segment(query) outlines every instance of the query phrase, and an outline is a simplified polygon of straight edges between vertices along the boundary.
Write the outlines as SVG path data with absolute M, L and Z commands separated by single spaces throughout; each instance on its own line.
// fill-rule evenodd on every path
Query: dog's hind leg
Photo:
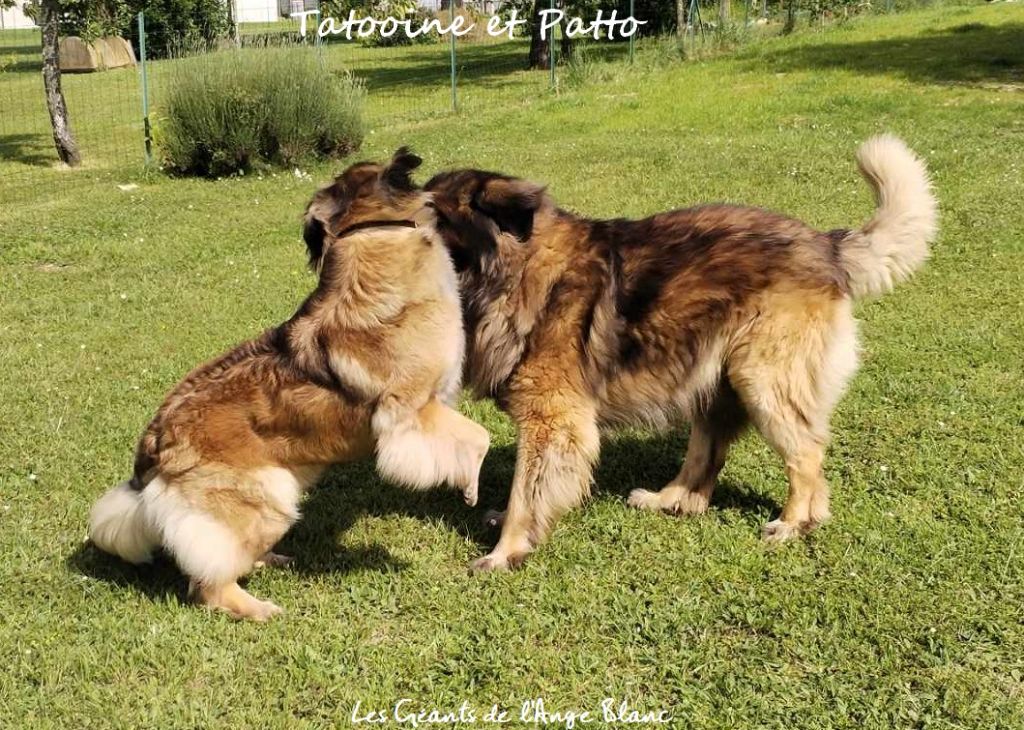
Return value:
M 789 487 L 789 494 L 780 517 L 764 525 L 763 536 L 768 543 L 782 542 L 807 533 L 829 519 L 829 489 L 823 473 L 823 460 L 829 436 L 829 418 L 857 364 L 856 332 L 848 300 L 833 301 L 823 304 L 806 297 L 796 315 L 792 310 L 774 313 L 730 366 L 730 377 L 753 423 L 784 461 Z
M 628 499 L 629 506 L 640 509 L 658 510 L 671 514 L 696 515 L 707 511 L 717 478 L 724 465 L 729 448 L 745 427 L 747 416 L 728 380 L 724 379 L 706 411 L 696 416 L 692 424 L 684 463 L 678 475 L 667 485 L 658 492 L 641 489 L 632 490 Z
M 282 610 L 273 603 L 256 599 L 237 584 L 238 579 L 251 571 L 259 558 L 278 542 L 298 516 L 297 504 L 299 492 L 296 480 L 285 469 L 264 469 L 241 475 L 220 469 L 201 475 L 192 474 L 175 481 L 153 480 L 142 495 L 147 519 L 158 533 L 162 544 L 190 579 L 190 593 L 208 607 L 224 611 L 233 617 L 265 621 Z

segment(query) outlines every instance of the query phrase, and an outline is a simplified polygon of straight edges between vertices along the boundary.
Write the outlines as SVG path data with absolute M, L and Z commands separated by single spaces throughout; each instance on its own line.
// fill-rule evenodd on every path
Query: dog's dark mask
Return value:
M 529 181 L 477 170 L 458 170 L 438 174 L 427 183 L 424 189 L 432 194 L 434 206 L 438 215 L 438 229 L 450 251 L 457 270 L 478 267 L 483 258 L 497 250 L 497 238 L 502 234 L 509 234 L 524 242 L 532 236 L 535 214 L 545 200 L 545 187 Z

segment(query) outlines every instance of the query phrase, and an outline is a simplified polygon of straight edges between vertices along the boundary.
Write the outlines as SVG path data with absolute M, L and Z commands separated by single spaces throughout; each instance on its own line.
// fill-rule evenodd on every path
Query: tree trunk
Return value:
M 532 15 L 531 39 L 528 65 L 529 69 L 548 68 L 550 64 L 549 47 L 550 49 L 550 33 L 546 39 L 541 39 L 541 22 L 540 12 L 546 8 L 542 0 L 534 0 Z
M 237 17 L 237 10 L 235 2 L 237 0 L 227 0 L 227 8 L 231 37 L 232 42 L 236 48 L 240 48 L 241 46 L 239 26 L 236 19 Z
M 783 30 L 784 34 L 792 33 L 795 28 L 796 22 L 795 9 L 796 11 L 796 0 L 788 0 L 788 6 L 787 15 Z
M 719 22 L 721 26 L 729 25 L 731 21 L 731 4 L 730 0 L 719 0 Z
M 566 32 L 567 20 L 563 19 L 559 26 L 562 35 L 560 41 L 560 58 L 558 62 L 563 63 L 567 63 L 572 59 L 575 47 L 573 39 L 568 36 Z
M 676 12 L 677 34 L 680 38 L 684 37 L 686 33 L 686 0 L 676 0 Z
M 61 76 L 59 64 L 59 42 L 58 35 L 59 11 L 58 0 L 43 0 L 40 7 L 40 21 L 42 29 L 42 52 L 43 80 L 56 150 L 61 161 L 70 166 L 76 166 L 82 161 L 70 127 L 66 103 L 61 88 Z

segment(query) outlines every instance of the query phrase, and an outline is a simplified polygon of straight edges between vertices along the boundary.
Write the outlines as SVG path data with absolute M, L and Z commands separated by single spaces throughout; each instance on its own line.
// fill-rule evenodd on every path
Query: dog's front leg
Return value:
M 580 504 L 590 493 L 593 465 L 599 453 L 599 436 L 594 408 L 580 398 L 556 395 L 517 403 L 511 410 L 519 424 L 519 435 L 516 468 L 508 508 L 505 514 L 499 542 L 491 553 L 473 562 L 470 568 L 473 573 L 516 568 L 533 549 L 545 540 L 560 517 L 567 511 Z
M 490 443 L 489 434 L 485 429 L 432 396 L 424 406 L 414 411 L 407 406 L 405 401 L 386 397 L 372 418 L 371 427 L 376 438 L 377 466 L 380 474 L 396 482 L 415 489 L 427 489 L 446 482 L 462 491 L 465 500 L 471 507 L 476 504 L 478 496 L 479 473 Z

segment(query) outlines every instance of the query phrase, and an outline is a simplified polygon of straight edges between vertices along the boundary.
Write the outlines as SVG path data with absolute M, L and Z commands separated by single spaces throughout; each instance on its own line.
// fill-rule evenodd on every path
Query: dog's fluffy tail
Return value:
M 925 165 L 901 140 L 891 135 L 880 135 L 867 140 L 857 151 L 857 162 L 862 175 L 874 191 L 877 205 L 875 214 L 867 224 L 847 236 L 840 244 L 841 263 L 848 276 L 851 292 L 855 298 L 881 296 L 909 278 L 929 257 L 929 244 L 937 233 L 937 207 Z
M 90 514 L 88 534 L 93 543 L 103 551 L 116 555 L 129 562 L 137 564 L 151 562 L 153 549 L 158 545 L 146 520 L 141 490 L 134 489 L 127 480 L 107 491 L 93 506 Z

